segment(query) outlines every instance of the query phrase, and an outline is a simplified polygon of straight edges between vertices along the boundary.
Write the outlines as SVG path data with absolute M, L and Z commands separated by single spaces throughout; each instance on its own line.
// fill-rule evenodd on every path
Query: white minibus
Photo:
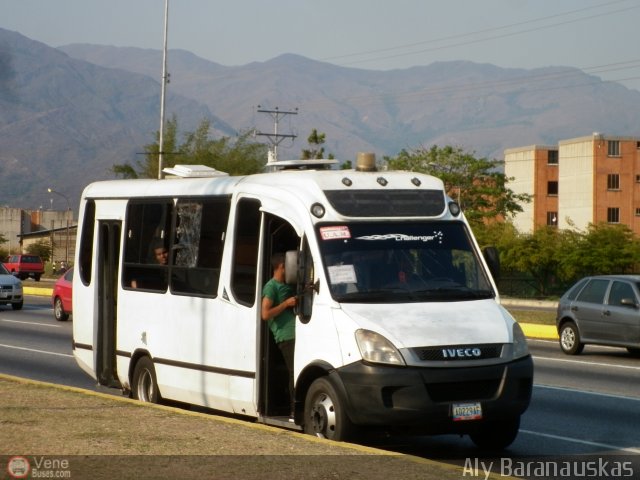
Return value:
M 335 440 L 345 440 L 364 428 L 415 434 L 467 434 L 480 447 L 504 448 L 517 437 L 521 415 L 528 407 L 532 391 L 533 365 L 522 329 L 502 306 L 490 269 L 498 268 L 495 249 L 482 253 L 458 205 L 447 196 L 441 179 L 413 172 L 377 171 L 369 162 L 350 170 L 329 170 L 319 162 L 287 161 L 268 173 L 234 177 L 198 166 L 178 166 L 167 170 L 175 175 L 161 180 L 119 180 L 95 182 L 86 187 L 81 198 L 73 287 L 73 351 L 79 365 L 100 384 L 147 402 L 176 401 L 244 416 Z M 262 288 L 271 277 L 270 257 L 275 253 L 286 253 L 286 279 L 296 294 L 294 374 L 295 412 L 290 422 L 288 372 L 266 322 L 260 318 Z M 159 245 L 168 251 L 162 259 L 156 254 Z

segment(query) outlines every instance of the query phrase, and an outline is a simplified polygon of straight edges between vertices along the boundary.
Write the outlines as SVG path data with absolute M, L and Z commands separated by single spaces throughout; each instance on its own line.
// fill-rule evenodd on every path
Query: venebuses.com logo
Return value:
M 8 461 L 6 470 L 10 478 L 18 479 L 33 478 L 71 478 L 70 464 L 68 459 L 55 459 L 47 458 L 42 456 L 38 457 L 34 457 L 30 459 L 24 456 L 11 456 Z

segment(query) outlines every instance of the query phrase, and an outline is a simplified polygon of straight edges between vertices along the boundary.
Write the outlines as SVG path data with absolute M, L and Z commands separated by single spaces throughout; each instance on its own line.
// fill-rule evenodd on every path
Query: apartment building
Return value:
M 532 202 L 523 206 L 523 212 L 514 217 L 514 224 L 520 232 L 531 232 L 537 227 L 546 225 L 584 230 L 589 224 L 602 222 L 627 224 L 637 235 L 640 235 L 640 137 L 627 137 L 611 136 L 595 133 L 593 135 L 559 141 L 558 146 L 536 145 L 505 150 L 505 175 L 515 178 L 508 185 L 515 193 L 526 193 L 533 196 Z

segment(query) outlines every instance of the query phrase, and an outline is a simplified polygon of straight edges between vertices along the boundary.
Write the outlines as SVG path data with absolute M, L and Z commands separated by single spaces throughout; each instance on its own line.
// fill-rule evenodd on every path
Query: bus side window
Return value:
M 253 199 L 241 199 L 237 205 L 235 228 L 234 259 L 231 282 L 231 289 L 238 302 L 251 307 L 255 303 L 256 292 L 257 260 L 261 219 L 260 210 L 260 201 Z
M 171 268 L 171 291 L 177 294 L 215 296 L 218 287 L 225 235 L 229 213 L 230 203 L 230 197 L 221 197 L 203 201 L 187 200 L 179 200 L 176 206 L 176 225 L 173 243 L 174 255 L 174 262 Z
M 167 290 L 168 282 L 168 265 L 159 263 L 154 250 L 160 242 L 165 248 L 169 249 L 168 241 L 173 207 L 173 202 L 169 200 L 148 200 L 144 202 L 132 202 L 128 205 L 123 272 L 123 287 L 163 292 Z

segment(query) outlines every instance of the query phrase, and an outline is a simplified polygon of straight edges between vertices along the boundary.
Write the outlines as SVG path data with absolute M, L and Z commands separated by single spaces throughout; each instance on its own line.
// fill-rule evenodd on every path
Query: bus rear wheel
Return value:
M 140 358 L 136 364 L 134 371 L 132 382 L 132 392 L 133 398 L 144 402 L 155 403 L 159 403 L 161 399 L 157 383 L 156 375 L 153 363 L 150 358 L 145 356 Z
M 304 411 L 304 429 L 305 433 L 322 438 L 339 441 L 343 441 L 352 436 L 354 432 L 354 427 L 346 412 L 345 402 L 334 387 L 330 380 L 325 377 L 320 377 L 311 384 L 306 396 Z

